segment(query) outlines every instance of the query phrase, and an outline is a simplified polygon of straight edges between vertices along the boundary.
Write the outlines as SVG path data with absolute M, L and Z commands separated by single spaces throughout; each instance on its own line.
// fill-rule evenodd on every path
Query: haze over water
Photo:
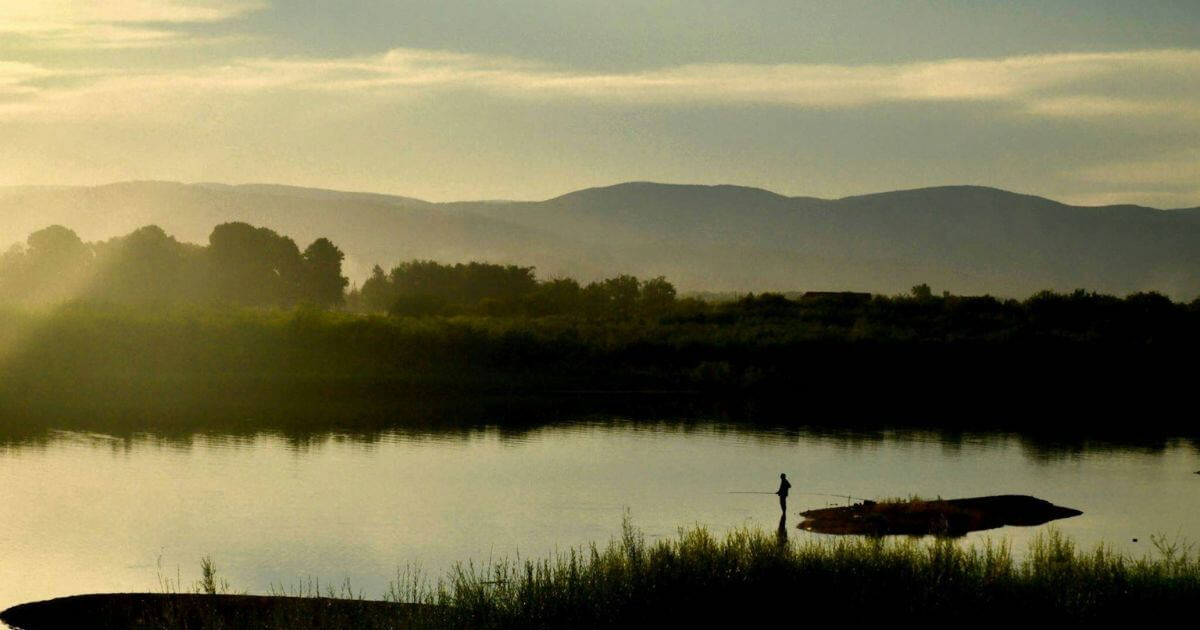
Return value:
M 1053 524 L 1085 549 L 1102 541 L 1135 556 L 1151 552 L 1151 534 L 1200 541 L 1200 525 L 1194 517 L 1200 453 L 1193 442 L 1169 441 L 1150 447 L 1040 444 L 1020 437 L 896 432 L 822 432 L 751 430 L 720 424 L 638 424 L 616 421 L 560 424 L 525 432 L 482 429 L 448 434 L 397 432 L 360 436 L 331 433 L 308 437 L 199 435 L 183 440 L 144 435 L 128 438 L 60 432 L 41 443 L 9 445 L 0 450 L 0 549 L 0 606 L 86 592 L 161 591 L 160 578 L 181 579 L 185 588 L 199 577 L 200 558 L 208 554 L 234 590 L 258 594 L 314 582 L 339 589 L 346 581 L 366 598 L 380 598 L 399 570 L 412 565 L 434 580 L 457 562 L 484 564 L 491 558 L 534 558 L 618 536 L 624 512 L 650 539 L 674 535 L 680 525 L 700 524 L 718 532 L 744 526 L 775 529 L 779 513 L 775 496 L 731 493 L 774 490 L 780 471 L 793 481 L 787 529 L 794 542 L 815 536 L 795 529 L 800 510 L 846 501 L 818 493 L 874 498 L 918 496 L 951 498 L 1006 493 L 1030 494 L 1085 513 Z M 967 536 L 967 543 L 1004 538 L 1018 555 L 1043 527 L 999 529 Z

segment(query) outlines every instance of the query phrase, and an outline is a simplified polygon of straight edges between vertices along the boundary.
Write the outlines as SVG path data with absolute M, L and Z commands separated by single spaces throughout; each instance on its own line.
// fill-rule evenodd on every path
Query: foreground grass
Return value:
M 461 567 L 432 586 L 415 575 L 395 581 L 385 599 L 394 605 L 371 602 L 347 605 L 362 594 L 311 589 L 279 594 L 297 596 L 290 605 L 266 598 L 250 607 L 245 596 L 197 595 L 168 607 L 163 615 L 148 613 L 123 617 L 126 627 L 165 628 L 195 627 L 380 628 L 601 628 L 646 626 L 740 627 L 767 621 L 813 622 L 835 616 L 854 623 L 914 619 L 990 625 L 1003 620 L 1073 625 L 1094 620 L 1165 618 L 1193 611 L 1200 594 L 1200 563 L 1186 548 L 1157 541 L 1158 555 L 1136 560 L 1101 547 L 1086 553 L 1052 529 L 1037 539 L 1019 560 L 1006 545 L 962 546 L 948 540 L 842 538 L 788 543 L 776 533 L 746 530 L 718 537 L 701 528 L 685 530 L 675 539 L 650 543 L 627 525 L 621 538 L 602 548 L 577 549 L 547 559 L 500 563 L 483 568 Z M 197 592 L 217 593 L 210 569 Z
M 1157 559 L 1134 560 L 1103 548 L 1084 553 L 1054 529 L 1036 539 L 1027 555 L 1017 561 L 1007 546 L 962 547 L 946 539 L 912 540 L 850 538 L 790 544 L 761 531 L 738 531 L 719 539 L 703 529 L 685 530 L 678 539 L 649 544 L 628 527 L 623 538 L 603 550 L 574 551 L 553 559 L 495 566 L 484 572 L 459 571 L 439 597 L 425 600 L 448 605 L 439 612 L 450 626 L 505 628 L 620 627 L 643 623 L 737 626 L 780 619 L 817 620 L 832 614 L 858 619 L 932 618 L 982 622 L 1016 618 L 1069 622 L 1130 616 L 1152 616 L 1193 610 L 1200 593 L 1200 563 L 1183 548 L 1160 544 Z

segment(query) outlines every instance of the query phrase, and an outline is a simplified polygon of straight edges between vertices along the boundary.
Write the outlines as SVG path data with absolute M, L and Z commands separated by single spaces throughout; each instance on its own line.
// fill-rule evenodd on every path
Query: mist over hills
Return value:
M 1079 207 L 987 187 L 953 186 L 879 193 L 832 200 L 782 196 L 765 190 L 734 186 L 673 185 L 637 182 L 583 190 L 538 202 L 496 201 L 433 203 L 407 197 L 261 184 L 242 185 L 132 182 L 93 187 L 0 187 L 0 248 L 23 240 L 31 232 L 55 223 L 72 228 L 85 240 L 102 240 L 154 223 L 183 241 L 204 243 L 215 224 L 237 220 L 268 227 L 303 244 L 325 235 L 346 252 L 346 274 L 359 283 L 376 263 L 385 267 L 414 258 L 451 262 L 474 260 L 537 266 L 539 277 L 566 275 L 585 281 L 624 272 L 646 277 L 665 275 L 682 290 L 851 290 L 897 294 L 920 282 L 955 293 L 1024 297 L 1041 289 L 1070 290 L 1077 287 L 1120 295 L 1152 289 L 1189 301 L 1200 293 L 1200 209 L 1163 210 L 1134 206 Z

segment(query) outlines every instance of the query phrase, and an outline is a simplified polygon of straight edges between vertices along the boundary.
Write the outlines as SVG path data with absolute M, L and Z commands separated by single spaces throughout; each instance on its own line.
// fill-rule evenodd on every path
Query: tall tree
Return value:
M 166 303 L 199 297 L 199 246 L 181 244 L 156 225 L 142 227 L 129 234 L 95 246 L 98 272 L 89 285 L 88 296 L 110 301 L 130 303 Z
M 302 254 L 304 275 L 302 296 L 305 301 L 320 306 L 341 306 L 345 300 L 344 292 L 349 281 L 342 273 L 343 252 L 326 238 L 319 238 L 309 245 Z
M 372 270 L 372 275 L 363 284 L 360 291 L 362 305 L 367 311 L 380 312 L 388 310 L 395 300 L 394 286 L 391 282 L 389 277 L 379 265 L 375 265 Z
M 642 310 L 646 313 L 652 315 L 659 315 L 665 313 L 674 305 L 676 298 L 676 289 L 663 275 L 641 283 L 639 302 Z
M 219 301 L 248 305 L 292 305 L 300 298 L 303 279 L 303 264 L 299 250 L 294 241 L 267 228 L 256 228 L 246 223 L 236 222 L 217 225 L 210 236 L 208 252 L 212 285 L 215 296 Z
M 83 242 L 74 231 L 60 225 L 52 225 L 29 235 L 24 253 L 25 259 L 22 265 L 21 292 L 24 299 L 37 302 L 56 301 L 77 297 L 87 278 L 93 257 L 92 248 Z

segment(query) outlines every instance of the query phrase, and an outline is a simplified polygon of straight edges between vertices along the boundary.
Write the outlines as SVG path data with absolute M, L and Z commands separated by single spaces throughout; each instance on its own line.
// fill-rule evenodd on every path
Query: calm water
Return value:
M 388 433 L 367 438 L 333 434 L 301 440 L 269 435 L 250 437 L 197 436 L 183 441 L 144 436 L 121 439 L 92 434 L 58 433 L 40 444 L 0 447 L 0 609 L 25 601 L 90 592 L 161 591 L 160 578 L 198 580 L 201 556 L 210 555 L 233 589 L 258 594 L 312 580 L 337 587 L 346 581 L 369 598 L 380 597 L 401 568 L 414 565 L 437 577 L 456 562 L 536 556 L 594 541 L 604 543 L 619 532 L 624 511 L 649 538 L 672 536 L 680 525 L 702 524 L 719 531 L 746 525 L 774 529 L 779 518 L 776 497 L 730 491 L 774 491 L 779 472 L 787 472 L 794 486 L 788 525 L 794 541 L 813 535 L 794 529 L 798 510 L 836 503 L 838 499 L 802 492 L 877 497 L 917 495 L 946 498 L 1006 493 L 1029 494 L 1084 511 L 1083 516 L 1058 522 L 1057 527 L 1087 547 L 1102 541 L 1139 556 L 1150 552 L 1151 533 L 1199 541 L 1200 454 L 1191 442 L 1168 442 L 1152 449 L 1034 446 L 1018 438 L 897 433 L 857 434 L 749 431 L 715 425 L 634 425 L 616 422 L 549 427 L 519 434 L 487 429 L 451 435 Z M 1007 537 L 1019 552 L 1038 528 L 1007 528 L 969 536 L 968 540 Z

